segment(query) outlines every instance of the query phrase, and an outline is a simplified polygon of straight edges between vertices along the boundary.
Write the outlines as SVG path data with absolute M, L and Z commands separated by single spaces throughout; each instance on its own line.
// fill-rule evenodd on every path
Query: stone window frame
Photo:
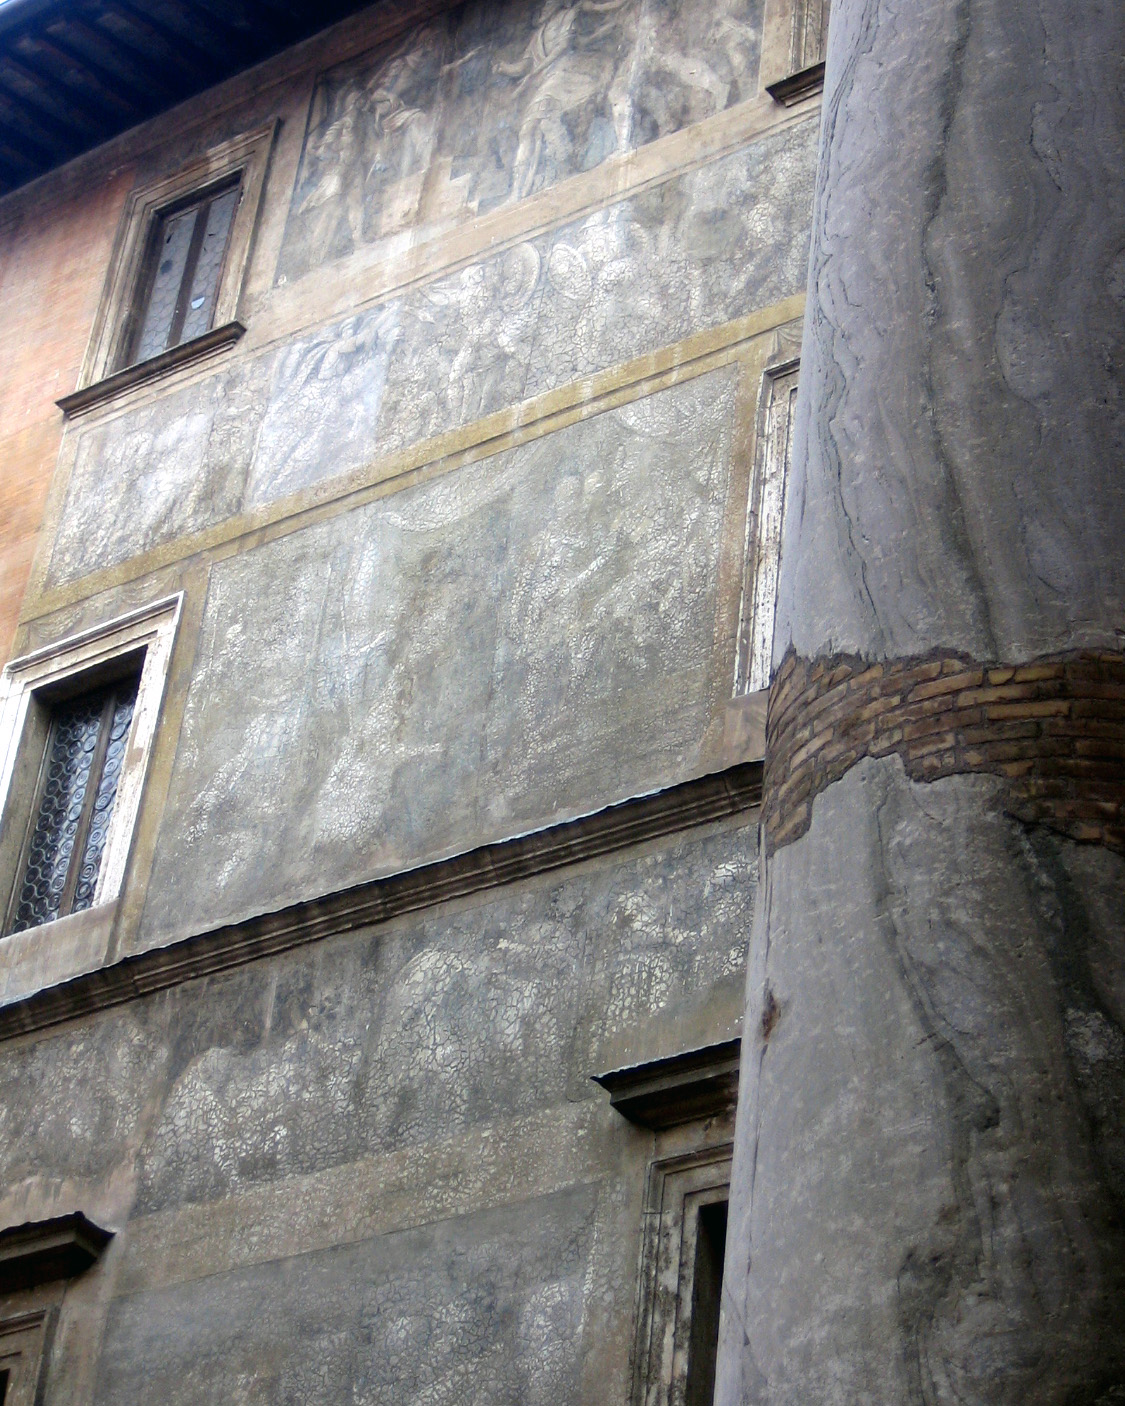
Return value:
M 31 940 L 63 923 L 72 924 L 109 908 L 118 898 L 122 889 L 184 599 L 182 591 L 9 661 L 0 675 L 0 880 L 4 886 L 4 933 L 0 939 L 5 946 Z M 49 696 L 60 688 L 93 687 L 130 657 L 142 663 L 127 755 L 121 771 L 92 908 L 14 934 L 9 931 L 14 897 L 21 880 L 20 861 L 24 853 L 52 718 Z
M 733 1143 L 727 1141 L 654 1161 L 650 1164 L 645 1195 L 633 1378 L 630 1406 L 682 1406 L 686 1399 L 691 1339 L 691 1320 L 695 1288 L 701 1208 L 729 1202 Z
M 9 1373 L 2 1406 L 35 1406 L 40 1397 L 48 1325 L 53 1313 L 50 1306 L 0 1317 L 0 1371 Z
M 781 533 L 791 460 L 795 402 L 799 379 L 800 358 L 789 357 L 765 369 L 759 401 L 755 456 L 747 518 L 743 581 L 739 611 L 738 642 L 734 692 L 736 697 L 765 690 L 769 685 L 781 545 Z
M 172 370 L 233 345 L 246 330 L 238 315 L 259 218 L 268 166 L 280 123 L 276 120 L 216 146 L 171 175 L 149 180 L 131 192 L 122 214 L 103 291 L 75 391 L 55 402 L 68 415 L 76 414 L 131 387 L 158 378 Z M 151 240 L 158 222 L 166 212 L 237 178 L 241 195 L 232 223 L 210 330 L 144 361 L 129 365 L 121 365 L 132 331 L 148 263 Z
M 789 106 L 820 93 L 823 89 L 830 0 L 766 0 L 764 17 L 761 71 L 764 91 L 777 102 Z M 810 19 L 814 20 L 814 34 L 810 34 Z

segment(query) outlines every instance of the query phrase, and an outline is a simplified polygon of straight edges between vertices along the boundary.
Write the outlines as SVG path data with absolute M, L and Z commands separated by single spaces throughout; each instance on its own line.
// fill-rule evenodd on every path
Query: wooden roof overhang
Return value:
M 26 183 L 136 125 L 287 48 L 357 10 L 370 0 L 209 0 L 0 0 L 0 195 Z

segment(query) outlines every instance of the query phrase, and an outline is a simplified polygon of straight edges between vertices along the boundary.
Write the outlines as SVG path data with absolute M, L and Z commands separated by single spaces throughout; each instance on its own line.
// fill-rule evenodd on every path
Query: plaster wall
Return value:
M 445 1400 L 603 1400 L 607 1382 L 625 1399 L 644 1172 L 655 1138 L 616 1115 L 589 1073 L 731 1035 L 740 1017 L 743 954 L 757 873 L 745 818 L 307 948 L 284 958 L 243 967 L 5 1047 L 0 1054 L 0 1208 L 6 1224 L 81 1209 L 118 1231 L 102 1265 L 67 1292 L 48 1401 L 244 1401 Z M 692 1139 L 730 1136 L 722 1119 Z
M 8 657 L 36 547 L 42 517 L 62 437 L 62 419 L 53 401 L 72 381 L 80 365 L 130 174 L 124 171 L 92 193 L 82 182 L 67 186 L 45 199 L 41 191 L 8 201 L 0 222 L 0 344 L 5 350 L 5 368 L 0 389 L 0 656 Z
M 793 353 L 805 270 L 817 100 L 785 110 L 760 91 L 764 12 L 749 0 L 731 0 L 707 15 L 650 0 L 626 0 L 608 7 L 424 7 L 416 18 L 382 7 L 222 88 L 213 102 L 118 140 L 140 182 L 165 175 L 239 133 L 278 123 L 240 306 L 246 337 L 216 356 L 115 396 L 67 420 L 18 643 L 35 648 L 171 590 L 185 591 L 184 615 L 126 889 L 111 929 L 54 962 L 55 975 L 559 820 L 761 754 L 760 729 L 740 723 L 734 691 L 759 404 L 766 367 Z M 113 150 L 86 158 L 91 180 Z
M 815 155 L 817 98 L 781 108 L 761 88 L 780 61 L 786 17 L 754 0 L 509 3 L 380 5 L 67 167 L 6 204 L 36 212 L 25 247 L 48 267 L 49 236 L 74 243 L 84 228 L 61 192 L 97 189 L 85 260 L 96 271 L 46 378 L 57 396 L 74 388 L 125 190 L 165 177 L 240 134 L 277 124 L 238 312 L 247 332 L 235 345 L 50 424 L 57 459 L 13 648 L 28 651 L 178 591 L 184 601 L 124 887 L 107 910 L 0 942 L 0 1225 L 80 1210 L 117 1231 L 101 1265 L 56 1293 L 45 1402 L 451 1402 L 628 1399 L 646 1174 L 652 1158 L 730 1142 L 730 1115 L 652 1135 L 615 1114 L 589 1075 L 730 1039 L 739 1032 L 745 949 L 757 880 L 756 812 L 746 805 L 708 826 L 675 789 L 760 760 L 762 699 L 735 696 L 763 377 L 796 355 Z M 382 922 L 327 921 L 321 908 L 468 853 L 484 873 L 475 895 Z M 588 861 L 583 816 L 644 796 L 670 808 L 656 839 L 614 838 Z M 505 856 L 551 824 L 557 872 L 508 882 Z M 285 930 L 295 951 L 247 962 L 247 935 Z

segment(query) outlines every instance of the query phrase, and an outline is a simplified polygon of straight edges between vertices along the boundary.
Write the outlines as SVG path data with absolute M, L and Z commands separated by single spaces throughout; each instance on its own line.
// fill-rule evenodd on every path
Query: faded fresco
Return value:
M 578 1399 L 587 1262 L 595 1229 L 596 1187 L 579 1187 L 534 1200 L 516 1213 L 502 1208 L 255 1267 L 115 1303 L 110 1312 L 95 1403 L 106 1406 L 149 1400 L 168 1406 L 194 1406 L 200 1401 L 262 1404 L 398 1406 L 435 1402 L 546 1405 Z
M 429 910 L 132 1002 L 101 1017 L 6 1045 L 0 1058 L 0 1172 L 16 1203 L 45 1174 L 94 1198 L 113 1187 L 117 1262 L 94 1401 L 100 1406 L 207 1402 L 339 1406 L 340 1402 L 578 1403 L 581 1364 L 630 1313 L 635 1271 L 633 1202 L 647 1146 L 610 1108 L 588 1075 L 605 1067 L 608 1040 L 660 1015 L 667 1041 L 708 1024 L 717 992 L 740 992 L 757 876 L 752 830 L 746 818 L 488 893 L 480 902 Z
M 77 433 L 78 449 L 49 571 L 52 581 L 64 581 L 357 469 L 375 458 L 789 296 L 804 286 L 816 135 L 815 119 L 568 225 L 421 286 L 407 295 L 340 319 L 248 361 L 233 363 L 208 381 Z M 117 513 L 115 503 L 128 500 L 129 514 Z
M 395 43 L 328 72 L 316 87 L 277 276 L 281 283 L 420 222 L 466 218 L 525 198 L 568 177 L 751 97 L 757 80 L 762 0 L 553 0 L 473 0 Z
M 160 844 L 144 921 L 147 942 L 178 930 L 188 912 L 197 928 L 275 906 L 297 893 L 320 892 L 611 802 L 692 773 L 711 711 L 730 680 L 712 675 L 719 557 L 730 467 L 736 371 L 726 367 L 216 564 L 164 824 L 175 843 Z

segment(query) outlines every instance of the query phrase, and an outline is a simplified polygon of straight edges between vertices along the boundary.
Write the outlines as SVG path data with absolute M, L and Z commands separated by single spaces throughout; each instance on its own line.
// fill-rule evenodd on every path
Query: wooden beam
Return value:
M 68 17 L 50 32 L 51 40 L 63 53 L 71 53 L 97 71 L 142 93 L 150 100 L 161 100 L 166 94 L 166 88 L 155 79 L 150 68 L 136 61 L 106 35 L 95 28 L 83 18 L 75 19 Z
M 146 35 L 162 52 L 164 60 L 202 86 L 209 86 L 216 78 L 217 70 L 222 66 L 216 63 L 215 57 L 190 38 L 182 35 L 142 12 L 128 0 L 113 0 L 105 9 L 106 16 L 116 13 L 118 17 L 140 34 Z M 118 38 L 124 37 L 115 32 Z
M 5 134 L 0 130 L 0 178 L 10 185 L 17 185 L 41 173 L 44 167 L 29 159 L 25 152 L 8 144 L 4 139 Z
M 38 153 L 37 161 L 25 163 L 38 171 L 70 157 L 81 143 L 76 143 L 73 131 L 49 118 L 29 113 L 25 104 L 12 99 L 4 90 L 0 88 L 0 131 L 4 136 L 17 138 L 20 152 L 33 151 Z
M 106 87 L 91 69 L 88 62 L 69 52 L 52 37 L 37 34 L 33 38 L 29 36 L 25 42 L 34 45 L 37 57 L 44 55 L 51 71 L 57 69 L 60 75 L 59 85 L 65 84 L 68 92 L 79 92 L 87 102 L 92 101 L 105 113 L 113 112 L 127 118 L 134 118 L 138 112 L 137 105 L 124 97 L 112 87 Z

